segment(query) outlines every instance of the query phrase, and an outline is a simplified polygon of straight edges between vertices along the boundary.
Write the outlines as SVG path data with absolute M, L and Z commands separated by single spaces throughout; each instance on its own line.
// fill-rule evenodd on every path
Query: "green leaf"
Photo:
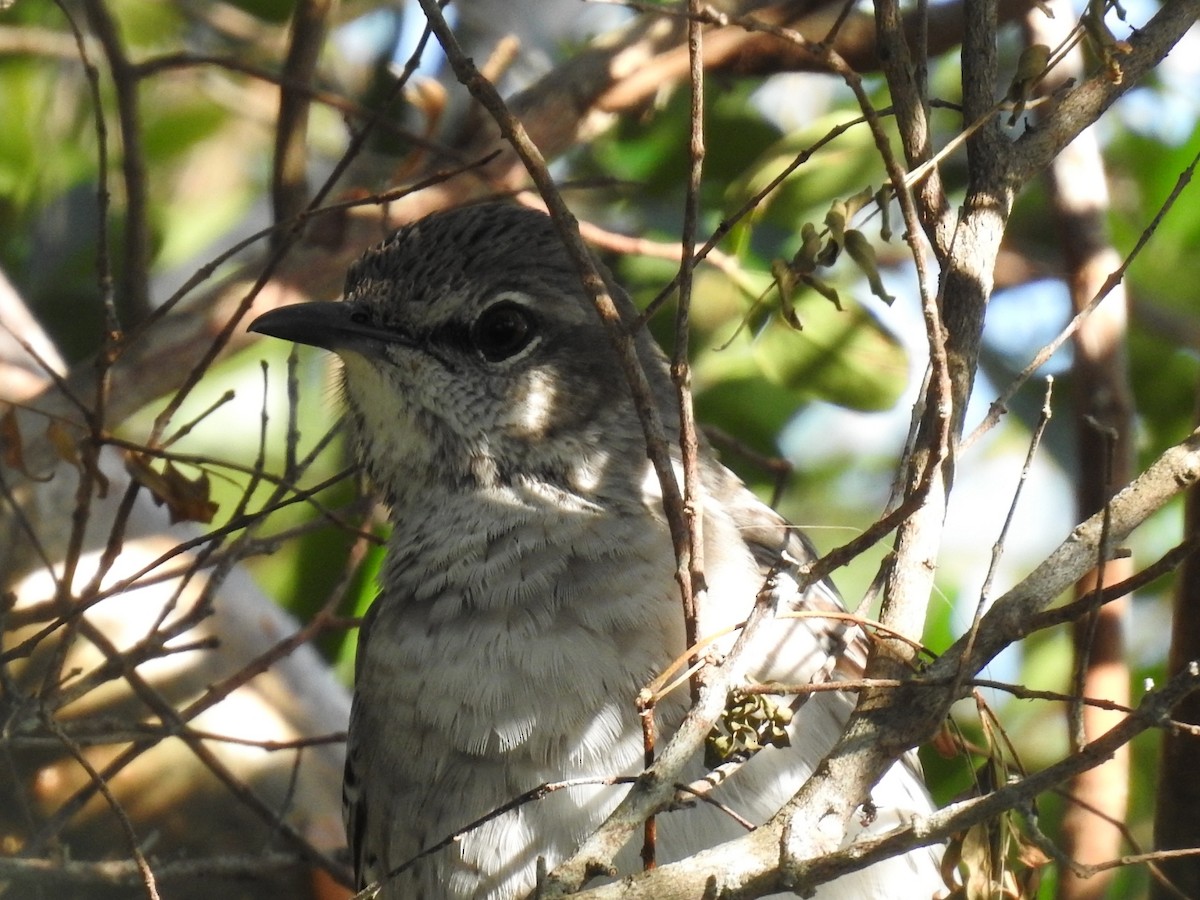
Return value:
M 869 130 L 860 126 L 838 136 L 815 155 L 790 173 L 776 189 L 760 204 L 750 219 L 754 221 L 768 221 L 794 233 L 804 221 L 822 219 L 830 196 L 852 196 L 863 184 L 879 177 L 878 167 L 870 151 L 872 145 Z M 809 153 L 820 140 L 836 128 L 844 119 L 839 114 L 821 118 L 802 131 L 790 133 L 773 144 L 744 169 L 739 177 L 731 181 L 725 193 L 723 211 L 727 215 L 740 208 L 765 188 L 802 154 Z
M 791 398 L 790 404 L 782 403 L 778 392 L 768 392 L 760 398 L 767 403 L 769 419 L 787 421 L 781 405 L 787 406 L 790 413 L 806 399 L 821 399 L 853 409 L 872 411 L 890 408 L 904 390 L 908 375 L 908 357 L 901 343 L 862 307 L 852 303 L 840 311 L 817 293 L 802 290 L 793 297 L 794 312 L 804 324 L 804 331 L 797 331 L 775 314 L 756 334 L 745 328 L 722 350 L 715 349 L 728 334 L 714 337 L 711 347 L 696 358 L 693 373 L 697 394 L 754 378 L 764 378 Z M 705 273 L 698 281 L 698 296 L 710 292 L 739 290 L 751 301 L 770 285 L 771 275 L 760 272 L 745 272 L 737 284 L 721 274 Z

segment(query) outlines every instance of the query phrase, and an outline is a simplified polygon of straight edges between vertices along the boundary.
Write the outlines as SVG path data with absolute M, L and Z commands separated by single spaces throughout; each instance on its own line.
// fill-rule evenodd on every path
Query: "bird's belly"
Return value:
M 360 779 L 369 786 L 367 830 L 373 847 L 382 848 L 376 878 L 428 850 L 429 855 L 390 879 L 382 897 L 432 900 L 499 899 L 520 896 L 531 888 L 539 855 L 551 866 L 567 856 L 609 814 L 628 788 L 620 779 L 640 772 L 644 756 L 636 695 L 671 659 L 673 647 L 663 646 L 662 635 L 677 629 L 678 607 L 669 603 L 658 626 L 600 634 L 570 614 L 533 633 L 513 623 L 511 613 L 460 618 L 432 630 L 420 622 L 386 623 L 390 638 L 379 641 L 381 622 L 374 625 L 356 697 L 357 732 L 371 742 L 361 748 Z M 661 725 L 672 731 L 684 712 L 685 690 L 671 697 L 660 712 Z

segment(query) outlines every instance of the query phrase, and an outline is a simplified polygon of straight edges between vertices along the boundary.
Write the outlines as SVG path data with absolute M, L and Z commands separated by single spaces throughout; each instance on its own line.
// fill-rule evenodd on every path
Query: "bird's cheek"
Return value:
M 342 358 L 343 365 L 342 376 L 347 402 L 366 416 L 370 416 L 376 410 L 395 405 L 394 395 L 396 387 L 391 385 L 381 370 L 380 364 L 355 353 L 343 353 Z
M 416 421 L 411 394 L 416 389 L 407 383 L 407 378 L 395 378 L 398 372 L 387 370 L 392 368 L 353 354 L 346 354 L 343 375 L 347 401 L 356 413 L 363 433 L 364 446 L 371 455 L 381 459 L 398 460 L 415 457 L 423 459 L 428 456 L 428 440 Z

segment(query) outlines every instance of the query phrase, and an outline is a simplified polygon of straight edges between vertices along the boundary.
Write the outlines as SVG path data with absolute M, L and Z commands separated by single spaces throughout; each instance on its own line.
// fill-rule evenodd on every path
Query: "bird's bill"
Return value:
M 367 356 L 380 356 L 387 344 L 407 343 L 400 334 L 373 325 L 352 321 L 354 309 L 350 303 L 321 301 L 295 304 L 265 312 L 248 326 L 249 331 L 337 352 L 352 351 Z

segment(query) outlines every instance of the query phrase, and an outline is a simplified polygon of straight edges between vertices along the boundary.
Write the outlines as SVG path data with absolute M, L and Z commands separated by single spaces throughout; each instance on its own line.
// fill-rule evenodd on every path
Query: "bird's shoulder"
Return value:
M 820 555 L 809 537 L 798 527 L 763 501 L 724 465 L 716 464 L 707 472 L 708 492 L 720 514 L 736 531 L 757 568 L 760 586 L 778 593 L 778 610 L 781 615 L 800 616 L 816 639 L 828 649 L 834 664 L 832 671 L 836 677 L 855 679 L 862 677 L 870 647 L 868 633 L 847 618 L 846 608 L 835 586 L 829 579 L 812 580 L 808 570 Z

